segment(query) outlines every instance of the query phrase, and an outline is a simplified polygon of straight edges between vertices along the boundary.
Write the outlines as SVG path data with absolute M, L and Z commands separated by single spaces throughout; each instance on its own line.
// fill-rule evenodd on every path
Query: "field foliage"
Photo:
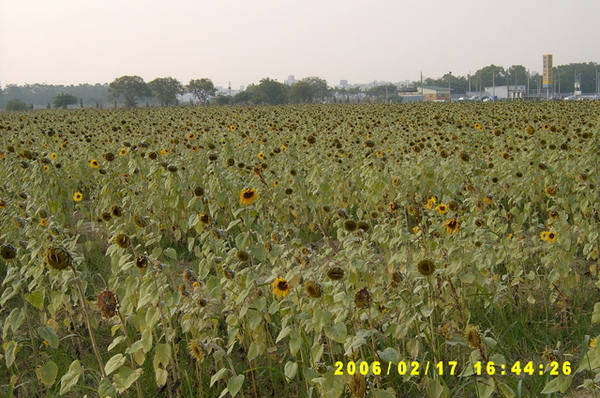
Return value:
M 579 389 L 597 392 L 600 380 L 599 293 L 600 102 L 315 105 L 266 107 L 196 107 L 88 110 L 54 110 L 0 114 L 0 333 L 0 391 L 3 396 L 260 397 L 416 397 L 556 396 Z

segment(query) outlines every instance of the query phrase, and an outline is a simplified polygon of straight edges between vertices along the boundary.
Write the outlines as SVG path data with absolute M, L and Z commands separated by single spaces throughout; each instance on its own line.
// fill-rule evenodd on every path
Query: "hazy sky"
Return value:
M 341 79 L 347 79 L 350 84 L 384 80 L 390 81 L 419 80 L 421 70 L 424 76 L 437 78 L 450 71 L 456 75 L 465 75 L 490 64 L 508 67 L 517 63 L 541 74 L 543 54 L 553 53 L 555 65 L 579 62 L 600 62 L 599 0 L 360 0 L 0 0 L 0 80 L 2 84 L 46 83 L 53 84 L 107 83 L 122 75 L 138 75 L 149 81 L 157 77 L 171 76 L 185 83 L 194 78 L 210 78 L 216 85 L 238 87 L 268 77 L 283 82 L 291 74 L 298 79 L 309 76 L 318 76 L 326 79 L 330 85 L 337 85 Z

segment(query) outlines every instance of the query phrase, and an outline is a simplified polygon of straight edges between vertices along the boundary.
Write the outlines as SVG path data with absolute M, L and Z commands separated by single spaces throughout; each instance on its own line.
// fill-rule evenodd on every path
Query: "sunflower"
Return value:
M 129 247 L 131 245 L 131 241 L 129 237 L 127 235 L 123 234 L 119 234 L 115 236 L 114 241 L 118 246 L 125 249 Z
M 77 202 L 79 202 L 83 200 L 83 194 L 80 192 L 75 192 L 72 197 L 73 200 Z
M 368 289 L 366 287 L 356 292 L 354 298 L 354 302 L 357 308 L 364 309 L 369 308 L 372 302 L 372 296 Z
M 98 160 L 96 159 L 91 159 L 89 162 L 90 167 L 97 169 L 100 167 L 100 164 Z
M 119 152 L 120 157 L 121 156 L 125 156 L 128 152 L 129 151 L 125 148 L 121 148 Z
M 556 232 L 548 231 L 544 231 L 540 233 L 540 238 L 545 241 L 550 242 L 555 242 L 557 239 L 557 234 Z
M 344 229 L 349 232 L 354 232 L 358 227 L 357 223 L 355 221 L 351 220 L 346 220 L 344 223 Z
M 453 233 L 453 234 L 458 232 L 460 228 L 460 220 L 456 219 L 451 219 L 446 221 L 442 226 L 446 227 L 446 232 L 449 233 Z
M 435 207 L 438 212 L 443 215 L 447 213 L 448 211 L 448 206 L 445 204 L 441 203 Z
M 46 218 L 42 218 L 40 221 L 39 225 L 43 227 L 46 227 L 48 224 L 48 219 Z
M 232 124 L 233 125 L 229 125 L 229 130 L 231 131 L 235 131 L 237 130 L 237 126 Z
M 115 155 L 113 153 L 109 152 L 108 152 L 103 155 L 103 156 L 105 160 L 110 162 L 114 160 L 115 159 Z
M 282 298 L 286 297 L 289 293 L 291 289 L 290 283 L 286 280 L 282 278 L 276 278 L 272 284 L 273 290 L 273 292 L 277 298 Z
M 420 227 L 418 226 L 416 226 L 412 228 L 412 232 L 417 235 L 422 232 Z
M 482 342 L 481 335 L 477 326 L 472 325 L 468 325 L 465 330 L 464 335 L 464 336 L 467 341 L 469 346 L 473 348 L 479 348 L 479 350 L 482 346 Z
M 55 247 L 47 249 L 45 258 L 47 263 L 50 267 L 58 270 L 62 270 L 66 268 L 72 264 L 72 258 L 70 253 L 66 250 L 62 248 Z
M 204 213 L 202 213 L 198 215 L 198 221 L 204 224 L 210 224 L 211 220 L 211 218 L 208 214 Z
M 205 358 L 206 354 L 206 349 L 203 343 L 202 343 L 198 340 L 193 340 L 188 343 L 188 344 L 187 348 L 190 355 L 199 362 L 203 362 Z
M 0 210 L 3 209 L 5 209 L 7 207 L 7 203 L 3 200 L 0 200 Z
M 261 153 L 258 153 L 257 157 L 259 158 L 257 159 L 263 160 L 267 157 L 266 156 L 263 152 L 259 152 Z
M 320 284 L 313 282 L 305 282 L 304 285 L 304 289 L 309 296 L 315 298 L 320 298 L 323 293 L 323 289 L 322 289 Z
M 5 244 L 0 247 L 0 257 L 1 257 L 5 260 L 9 260 L 15 258 L 17 254 L 17 250 L 13 245 L 9 244 Z
M 240 196 L 240 203 L 244 205 L 249 205 L 251 204 L 257 199 L 258 195 L 256 189 L 252 188 L 246 188 L 241 191 Z
M 163 148 L 162 150 L 161 148 L 160 154 L 162 155 L 166 155 L 170 153 L 169 149 L 165 148 Z
M 339 267 L 332 267 L 327 270 L 327 276 L 332 280 L 339 280 L 343 278 L 345 273 L 343 269 Z
M 103 317 L 110 318 L 117 314 L 117 311 L 119 307 L 119 302 L 115 292 L 105 289 L 98 295 L 97 300 L 97 305 Z
M 431 197 L 427 202 L 424 207 L 428 209 L 432 209 L 435 205 L 437 203 L 437 199 L 435 197 Z
M 58 155 L 57 154 L 53 152 L 54 153 L 52 153 L 49 155 L 50 159 L 54 160 L 57 159 Z
M 238 250 L 235 255 L 237 259 L 241 262 L 245 262 L 249 260 L 249 255 L 246 251 Z
M 367 392 L 367 383 L 365 377 L 361 374 L 357 372 L 352 377 L 348 385 L 350 393 L 353 398 L 361 398 L 365 396 Z
M 139 269 L 142 270 L 146 268 L 149 262 L 149 261 L 148 257 L 143 254 L 139 254 L 136 258 L 135 262 L 135 266 Z
M 435 270 L 435 265 L 431 260 L 425 259 L 420 261 L 417 265 L 417 269 L 422 275 L 427 276 L 432 274 Z

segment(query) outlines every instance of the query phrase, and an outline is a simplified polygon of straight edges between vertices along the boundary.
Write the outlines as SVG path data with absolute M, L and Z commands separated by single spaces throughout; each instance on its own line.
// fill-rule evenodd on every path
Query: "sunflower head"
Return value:
M 71 255 L 68 251 L 63 248 L 56 247 L 52 247 L 47 250 L 45 259 L 47 264 L 53 269 L 62 270 L 66 268 L 72 264 L 72 259 Z
M 327 276 L 332 280 L 339 280 L 343 278 L 345 274 L 344 270 L 340 267 L 332 267 L 327 270 Z
M 125 234 L 117 234 L 114 239 L 114 243 L 115 243 L 120 247 L 125 249 L 127 248 L 131 245 L 131 241 L 129 237 Z
M 100 167 L 100 164 L 98 160 L 96 159 L 91 159 L 89 162 L 90 167 L 97 169 Z
M 465 330 L 464 335 L 464 336 L 467 341 L 469 346 L 473 348 L 479 348 L 479 350 L 482 346 L 482 338 L 478 327 L 474 325 L 468 325 Z
M 285 297 L 290 293 L 291 289 L 290 283 L 286 280 L 282 278 L 277 278 L 272 282 L 273 292 L 277 298 L 283 298 Z
M 80 192 L 75 192 L 72 197 L 73 200 L 77 202 L 82 201 L 83 199 L 83 194 Z
M 139 269 L 142 270 L 146 268 L 149 262 L 149 261 L 148 257 L 142 254 L 139 254 L 136 258 L 135 262 L 135 266 Z
M 364 309 L 370 307 L 370 306 L 372 302 L 372 296 L 368 289 L 366 287 L 356 292 L 354 298 L 354 302 L 357 308 Z
M 447 220 L 443 225 L 446 229 L 447 234 L 448 233 L 452 233 L 454 234 L 458 232 L 460 228 L 460 220 L 453 218 L 454 219 Z
M 304 287 L 307 294 L 311 297 L 316 298 L 320 298 L 322 295 L 322 288 L 320 284 L 314 282 L 308 281 L 304 283 Z
M 431 260 L 425 259 L 420 261 L 417 265 L 417 269 L 422 275 L 427 276 L 432 274 L 435 270 L 435 265 Z
M 204 344 L 198 340 L 193 340 L 188 343 L 187 349 L 189 354 L 198 362 L 203 362 L 206 356 L 207 352 L 206 348 Z
M 13 245 L 9 244 L 5 244 L 0 247 L 0 255 L 4 260 L 8 260 L 13 259 L 15 258 L 17 254 L 17 250 Z
M 238 250 L 235 255 L 237 259 L 241 262 L 245 262 L 249 260 L 249 255 L 246 251 Z
M 119 302 L 115 292 L 105 289 L 98 295 L 97 300 L 97 305 L 101 313 L 104 318 L 110 318 L 116 315 L 119 307 Z
M 444 213 L 445 215 L 448 211 L 448 207 L 446 204 L 442 203 L 441 203 L 435 207 L 438 212 L 443 215 Z
M 241 191 L 240 196 L 240 203 L 244 205 L 249 205 L 251 204 L 257 199 L 258 195 L 256 189 L 252 188 L 246 188 Z

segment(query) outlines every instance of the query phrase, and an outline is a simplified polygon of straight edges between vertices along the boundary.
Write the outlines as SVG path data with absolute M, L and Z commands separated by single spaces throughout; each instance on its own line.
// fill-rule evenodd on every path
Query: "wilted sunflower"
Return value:
M 141 228 L 143 228 L 147 226 L 147 222 L 146 218 L 137 214 L 133 216 L 133 220 L 136 225 Z
M 446 232 L 449 233 L 453 233 L 453 234 L 458 232 L 460 228 L 460 220 L 456 219 L 451 219 L 446 221 L 442 226 L 446 227 Z
M 83 194 L 80 192 L 75 192 L 72 197 L 73 200 L 77 202 L 82 201 L 83 199 Z
M 106 153 L 103 156 L 105 160 L 110 162 L 114 160 L 115 158 L 114 154 L 110 152 Z
M 117 217 L 121 217 L 123 215 L 123 211 L 121 207 L 119 206 L 113 206 L 111 210 L 113 216 Z
M 211 222 L 211 218 L 208 214 L 204 213 L 202 213 L 198 215 L 198 221 L 204 224 L 210 224 Z
M 417 269 L 420 274 L 427 276 L 432 274 L 435 270 L 435 265 L 431 260 L 425 259 L 420 261 L 417 265 Z
M 357 308 L 364 309 L 370 307 L 370 306 L 372 302 L 372 296 L 368 289 L 366 287 L 356 292 L 354 298 L 354 302 Z
M 327 275 L 330 279 L 335 280 L 339 280 L 343 278 L 345 274 L 344 270 L 342 268 L 338 267 L 332 267 L 327 270 Z
M 97 296 L 97 305 L 103 317 L 110 318 L 116 315 L 119 306 L 119 302 L 117 296 L 112 290 L 105 289 Z
M 96 169 L 100 167 L 100 164 L 98 160 L 96 159 L 91 159 L 89 162 L 90 167 L 94 168 Z
M 237 259 L 241 262 L 245 262 L 249 260 L 249 255 L 246 251 L 238 250 L 235 255 Z
M 193 340 L 188 343 L 188 344 L 187 348 L 190 355 L 199 362 L 203 362 L 205 358 L 206 354 L 206 349 L 203 343 L 202 343 L 198 340 Z
M 148 257 L 142 254 L 139 254 L 136 258 L 135 264 L 138 269 L 142 270 L 146 268 L 149 262 L 149 261 Z
M 314 282 L 308 281 L 304 283 L 304 286 L 305 290 L 310 297 L 316 298 L 320 298 L 322 295 L 322 289 L 320 284 Z
M 72 259 L 71 255 L 68 251 L 63 248 L 54 247 L 47 249 L 45 258 L 46 262 L 50 267 L 58 270 L 62 270 L 66 268 L 72 264 Z
M 0 255 L 4 260 L 8 260 L 13 259 L 15 258 L 17 254 L 17 250 L 13 245 L 9 244 L 5 244 L 0 247 Z
M 244 205 L 249 205 L 251 204 L 257 199 L 258 195 L 256 189 L 252 188 L 246 188 L 241 191 L 240 196 L 240 203 Z
M 277 298 L 283 298 L 287 296 L 291 290 L 291 287 L 288 281 L 282 278 L 276 278 L 272 284 L 273 290 L 273 292 Z
M 352 377 L 349 383 L 349 388 L 352 398 L 363 398 L 367 391 L 367 383 L 365 377 L 357 371 Z
M 356 231 L 356 230 L 358 227 L 357 223 L 355 221 L 351 220 L 346 220 L 344 223 L 344 229 L 349 232 L 351 232 Z
M 116 243 L 119 247 L 123 248 L 127 248 L 131 245 L 131 241 L 129 237 L 127 235 L 123 234 L 117 234 L 114 239 L 114 243 Z
M 464 335 L 464 336 L 467 341 L 469 346 L 473 348 L 481 348 L 482 346 L 482 340 L 481 335 L 477 326 L 472 325 L 468 325 L 465 330 Z

